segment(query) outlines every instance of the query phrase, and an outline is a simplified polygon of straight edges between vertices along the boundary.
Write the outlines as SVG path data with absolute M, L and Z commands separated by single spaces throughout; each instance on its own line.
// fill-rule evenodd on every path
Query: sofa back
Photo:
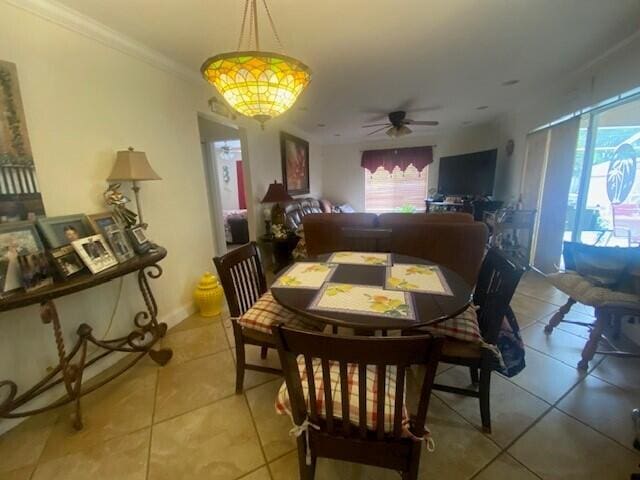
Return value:
M 313 213 L 303 217 L 302 222 L 304 226 L 304 232 L 307 252 L 308 256 L 312 256 L 344 250 L 348 250 L 342 234 L 342 227 L 352 227 L 375 228 L 377 221 L 377 216 L 372 213 Z
M 307 198 L 295 199 L 289 202 L 284 205 L 285 216 L 285 220 L 284 222 L 286 227 L 294 231 L 298 229 L 302 222 L 302 218 L 307 215 L 313 213 L 320 213 L 323 211 L 321 207 L 320 201 L 314 198 L 308 197 Z
M 437 214 L 431 215 L 409 214 L 381 214 L 378 220 L 379 227 L 391 229 L 391 252 L 408 255 L 428 260 L 444 266 L 459 274 L 470 286 L 475 285 L 483 258 L 488 235 L 487 226 L 483 223 L 473 221 L 473 217 L 468 214 Z M 445 221 L 447 215 L 456 215 L 451 217 L 449 221 Z M 440 216 L 440 218 L 424 218 L 435 216 Z

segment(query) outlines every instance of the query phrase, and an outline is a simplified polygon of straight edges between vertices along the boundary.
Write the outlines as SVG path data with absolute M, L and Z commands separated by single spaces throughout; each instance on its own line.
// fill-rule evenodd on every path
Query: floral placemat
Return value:
M 326 283 L 318 293 L 309 306 L 309 310 L 329 311 L 369 315 L 376 316 L 398 318 L 415 319 L 415 313 L 411 294 L 407 292 L 384 290 L 382 287 L 336 283 Z
M 412 264 L 394 264 L 393 266 L 387 267 L 385 283 L 385 288 L 391 290 L 395 290 L 444 295 L 453 295 L 449 286 L 440 269 L 436 266 Z
M 391 256 L 387 253 L 354 252 L 336 252 L 332 254 L 328 261 L 328 262 L 333 263 L 344 264 L 388 266 L 391 265 Z
M 337 267 L 337 265 L 328 263 L 308 262 L 299 262 L 288 268 L 274 283 L 271 287 L 282 288 L 294 288 L 319 289 L 325 282 L 329 280 Z

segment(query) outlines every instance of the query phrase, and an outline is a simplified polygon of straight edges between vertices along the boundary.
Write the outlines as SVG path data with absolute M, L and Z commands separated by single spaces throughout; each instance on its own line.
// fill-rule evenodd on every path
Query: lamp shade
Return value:
M 116 161 L 107 181 L 133 181 L 160 180 L 161 178 L 151 167 L 144 152 L 134 151 L 132 147 L 127 150 L 117 152 Z
M 270 185 L 261 203 L 269 203 L 284 202 L 289 201 L 294 199 L 286 191 L 283 184 L 276 181 Z

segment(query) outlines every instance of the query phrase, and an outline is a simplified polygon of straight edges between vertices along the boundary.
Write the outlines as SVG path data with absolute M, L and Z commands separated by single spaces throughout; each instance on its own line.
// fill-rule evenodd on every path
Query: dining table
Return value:
M 368 254 L 364 252 L 340 252 L 307 258 L 280 272 L 271 286 L 271 292 L 275 300 L 284 307 L 310 322 L 352 329 L 359 334 L 371 334 L 375 331 L 402 330 L 439 324 L 466 311 L 471 302 L 473 289 L 460 275 L 446 267 L 421 258 L 393 253 L 385 254 Z M 404 267 L 404 271 L 415 272 L 424 266 L 437 276 L 442 291 L 428 291 L 416 289 L 417 285 L 393 278 L 393 266 Z M 322 268 L 331 268 L 322 283 L 312 281 L 307 285 L 296 278 L 292 271 L 320 270 Z M 376 264 L 356 263 L 340 263 L 340 255 L 349 260 L 349 254 L 367 259 L 373 259 Z M 359 301 L 357 293 L 374 307 L 369 312 L 357 311 L 355 305 Z M 330 305 L 344 292 L 345 304 L 338 308 Z M 401 309 L 385 308 L 384 305 L 397 305 L 404 294 L 405 299 Z M 301 270 L 300 264 L 311 266 Z M 323 307 L 323 302 L 330 306 Z

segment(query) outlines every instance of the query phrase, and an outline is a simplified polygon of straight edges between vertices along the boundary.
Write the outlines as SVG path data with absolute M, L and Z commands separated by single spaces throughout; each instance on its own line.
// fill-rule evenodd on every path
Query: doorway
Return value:
M 250 206 L 247 197 L 246 158 L 243 146 L 243 131 L 230 125 L 225 125 L 199 115 L 198 119 L 209 200 L 210 215 L 216 246 L 216 255 L 221 255 L 249 242 L 249 210 Z
M 640 242 L 640 174 L 638 170 L 638 153 L 640 149 L 640 98 L 634 98 L 593 112 L 582 117 L 579 131 L 578 142 L 568 202 L 564 239 L 594 245 L 620 246 L 624 247 L 637 246 Z

